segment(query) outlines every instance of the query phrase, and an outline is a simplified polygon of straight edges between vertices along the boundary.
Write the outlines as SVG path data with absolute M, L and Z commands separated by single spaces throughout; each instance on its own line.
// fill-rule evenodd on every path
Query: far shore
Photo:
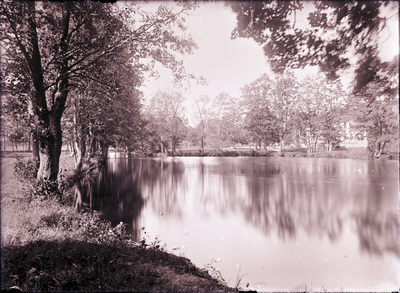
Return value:
M 306 148 L 287 148 L 282 155 L 277 149 L 257 150 L 254 148 L 224 148 L 220 150 L 212 149 L 205 149 L 203 154 L 200 149 L 178 149 L 173 155 L 172 153 L 164 154 L 158 153 L 146 155 L 142 153 L 136 153 L 128 154 L 122 150 L 113 149 L 109 151 L 109 157 L 113 158 L 116 157 L 284 157 L 307 158 L 340 158 L 363 159 L 369 160 L 373 159 L 388 160 L 399 160 L 399 152 L 388 151 L 379 158 L 372 157 L 367 148 L 363 147 L 356 147 L 348 148 L 342 147 L 334 149 L 330 152 L 322 150 L 318 150 L 316 153 L 309 155 Z

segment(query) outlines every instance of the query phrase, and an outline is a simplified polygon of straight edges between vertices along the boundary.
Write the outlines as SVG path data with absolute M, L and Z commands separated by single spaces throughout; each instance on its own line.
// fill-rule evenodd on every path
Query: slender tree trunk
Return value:
M 386 144 L 385 140 L 384 142 L 382 142 L 379 154 L 379 156 L 383 155 L 385 146 Z
M 284 147 L 285 145 L 283 137 L 280 142 L 280 148 L 279 152 L 280 156 L 283 156 L 285 151 L 285 147 Z
M 315 155 L 318 151 L 318 138 L 316 138 L 314 144 L 314 153 Z
M 312 145 L 311 147 L 310 143 L 307 148 L 307 155 L 309 156 L 313 155 Z
M 200 153 L 202 157 L 204 154 L 204 138 L 202 134 L 201 141 L 201 153 Z
M 30 144 L 32 147 L 32 153 L 34 161 L 37 162 L 37 168 L 39 168 L 39 144 L 37 128 L 35 128 L 31 131 L 30 140 Z M 32 101 L 29 101 L 29 106 L 28 108 L 29 114 L 35 121 L 34 117 L 34 113 L 33 108 Z
M 315 152 L 315 143 L 311 134 L 309 134 L 307 140 L 307 155 L 309 156 L 313 156 Z
M 75 170 L 79 172 L 81 170 L 83 162 L 83 159 L 86 153 L 86 148 L 85 137 L 84 128 L 81 121 L 80 122 L 79 111 L 79 105 L 76 105 L 80 102 L 79 101 L 75 101 L 73 119 L 73 131 L 74 143 L 75 165 Z
M 106 163 L 108 155 L 108 151 L 109 145 L 104 143 L 100 142 L 101 152 L 101 161 L 102 159 L 101 163 L 103 164 Z
M 81 136 L 75 137 L 74 147 L 76 155 L 75 160 L 75 169 L 76 171 L 80 171 L 82 167 L 83 161 L 86 151 L 86 147 L 85 142 L 83 136 L 83 134 L 79 135 Z
M 332 141 L 329 141 L 328 150 L 329 153 L 332 153 L 333 147 Z
M 286 121 L 284 121 L 283 124 L 283 129 L 280 141 L 280 151 L 279 151 L 281 156 L 283 156 L 285 151 L 285 146 L 286 130 Z
M 3 151 L 6 151 L 6 135 L 4 131 L 3 140 Z
M 90 143 L 89 154 L 89 156 L 91 156 L 96 153 L 98 148 L 97 147 L 97 139 L 93 136 L 92 135 L 89 139 Z
M 27 141 L 27 151 L 29 152 L 33 151 L 31 149 L 31 143 L 32 139 L 31 141 L 31 136 L 27 139 L 26 143 Z
M 73 144 L 73 138 L 70 138 L 68 144 L 68 148 L 70 155 L 70 157 L 74 157 L 74 160 L 76 156 L 75 151 Z
M 299 150 L 301 147 L 301 136 L 300 129 L 297 133 L 296 138 L 296 146 Z
M 172 156 L 174 157 L 175 156 L 176 148 L 176 141 L 174 136 L 172 136 L 171 141 L 172 146 L 171 147 Z
M 375 145 L 373 149 L 373 156 L 377 158 L 381 158 L 379 157 L 384 153 L 384 149 L 386 142 L 382 141 L 384 142 L 379 142 L 375 143 Z

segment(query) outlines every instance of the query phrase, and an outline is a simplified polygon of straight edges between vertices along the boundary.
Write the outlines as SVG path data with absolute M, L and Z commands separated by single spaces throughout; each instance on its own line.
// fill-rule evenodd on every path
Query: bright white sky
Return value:
M 187 72 L 191 73 L 197 76 L 201 75 L 207 79 L 208 85 L 193 85 L 187 97 L 207 95 L 214 97 L 221 92 L 226 92 L 235 97 L 240 96 L 240 87 L 258 78 L 261 74 L 270 72 L 268 63 L 261 47 L 251 39 L 242 39 L 230 40 L 231 33 L 236 25 L 236 16 L 229 7 L 220 2 L 215 3 L 202 3 L 199 8 L 186 17 L 186 23 L 188 27 L 188 31 L 200 48 L 192 54 L 183 58 Z M 381 58 L 385 61 L 390 61 L 399 51 L 399 39 L 397 6 L 394 2 L 386 11 L 388 16 L 394 16 L 390 19 L 388 27 L 381 33 Z M 157 90 L 166 90 L 172 88 L 171 75 L 168 70 L 159 67 L 160 79 L 148 79 L 142 89 L 147 101 Z M 303 2 L 305 9 L 301 13 L 297 13 L 297 26 L 303 26 L 306 22 L 307 10 L 312 6 L 312 2 Z M 299 76 L 303 76 L 317 72 L 309 68 L 300 73 Z M 156 2 L 150 2 L 153 9 Z
M 183 60 L 185 65 L 186 71 L 197 76 L 204 76 L 209 84 L 201 86 L 193 85 L 191 89 L 192 93 L 197 96 L 206 95 L 213 97 L 222 92 L 227 92 L 233 95 L 238 95 L 240 87 L 247 83 L 252 81 L 270 69 L 261 47 L 256 44 L 253 40 L 247 39 L 230 40 L 231 33 L 236 25 L 236 19 L 235 15 L 230 8 L 219 2 L 220 3 L 211 3 L 201 4 L 201 6 L 186 17 L 186 23 L 190 34 L 199 47 L 192 55 L 184 56 Z M 157 80 L 150 78 L 143 89 L 145 96 L 150 95 L 160 89 L 162 90 L 171 87 L 171 75 L 169 71 L 162 68 L 158 67 L 161 77 Z

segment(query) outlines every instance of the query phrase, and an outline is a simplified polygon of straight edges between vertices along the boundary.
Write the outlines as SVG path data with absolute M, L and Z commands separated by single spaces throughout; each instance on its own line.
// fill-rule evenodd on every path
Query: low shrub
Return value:
M 239 151 L 240 156 L 260 157 L 261 156 L 272 156 L 274 152 L 272 151 L 258 150 L 252 149 L 248 151 Z
M 16 157 L 17 162 L 16 163 L 14 167 L 14 172 L 18 179 L 19 178 L 21 181 L 26 180 L 31 180 L 35 179 L 38 171 L 38 168 L 39 164 L 37 160 L 33 159 L 31 159 L 25 160 L 20 157 Z
M 46 223 L 47 226 L 52 227 L 57 226 L 61 220 L 62 216 L 63 216 L 61 212 L 53 212 L 48 215 L 43 216 L 42 215 L 41 220 Z
M 34 197 L 38 197 L 43 199 L 47 199 L 52 198 L 61 199 L 62 195 L 62 191 L 58 189 L 59 185 L 57 181 L 49 180 L 38 180 L 34 185 L 34 190 L 33 188 L 32 194 Z
M 222 150 L 218 149 L 220 150 L 216 150 L 213 154 L 212 152 L 211 156 L 218 157 L 234 157 L 239 156 L 239 153 L 236 151 Z

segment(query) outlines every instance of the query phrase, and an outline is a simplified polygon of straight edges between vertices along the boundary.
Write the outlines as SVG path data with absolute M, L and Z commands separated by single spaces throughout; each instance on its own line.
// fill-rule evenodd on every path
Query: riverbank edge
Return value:
M 150 155 L 136 154 L 127 154 L 123 151 L 119 152 L 117 151 L 109 152 L 109 157 L 124 157 L 141 158 L 146 157 L 150 158 L 155 157 L 177 157 L 175 158 L 184 157 L 282 157 L 305 158 L 323 158 L 346 159 L 384 160 L 399 160 L 399 151 L 391 151 L 384 154 L 377 158 L 371 155 L 367 148 L 363 147 L 351 148 L 346 148 L 341 148 L 335 149 L 330 152 L 324 151 L 319 151 L 311 155 L 307 154 L 307 149 L 303 148 L 296 148 L 288 149 L 283 153 L 281 153 L 277 150 L 257 150 L 253 149 L 249 150 L 234 149 L 230 150 L 207 150 L 203 153 L 199 150 L 179 150 L 173 155 L 162 154 L 160 153 Z
M 14 177 L 14 167 L 18 158 L 9 154 L 4 157 L 2 153 L 1 161 L 1 291 L 13 288 L 23 291 L 41 292 L 46 291 L 81 291 L 98 292 L 119 291 L 142 292 L 237 292 L 237 290 L 226 286 L 223 281 L 212 277 L 206 270 L 198 268 L 187 258 L 168 253 L 159 248 L 156 243 L 134 243 L 126 232 L 122 223 L 114 228 L 109 222 L 102 220 L 100 213 L 78 213 L 73 207 L 61 203 L 55 198 L 39 194 L 31 181 Z M 64 153 L 62 157 L 64 174 L 70 173 L 74 161 Z M 24 160 L 31 158 L 26 154 L 22 154 Z
M 345 159 L 385 160 L 395 160 L 399 161 L 400 155 L 399 151 L 389 151 L 383 154 L 378 158 L 372 156 L 366 147 L 352 147 L 350 148 L 343 147 L 335 149 L 330 152 L 324 151 L 320 151 L 308 156 L 306 148 L 295 148 L 287 149 L 283 154 L 276 150 L 257 150 L 253 149 L 249 150 L 242 150 L 238 149 L 228 150 L 206 150 L 202 155 L 200 150 L 180 150 L 173 156 L 159 153 L 147 155 L 134 153 L 130 154 L 125 153 L 123 150 L 119 151 L 114 150 L 108 152 L 109 158 L 117 157 L 124 158 L 145 158 L 168 157 L 177 157 L 175 158 L 184 157 L 278 157 L 301 158 L 322 158 Z M 16 153 L 24 155 L 30 155 L 31 153 L 27 151 L 21 151 L 17 152 L 9 151 L 2 152 L 2 156 L 12 156 Z M 63 156 L 68 156 L 68 151 L 63 151 Z

